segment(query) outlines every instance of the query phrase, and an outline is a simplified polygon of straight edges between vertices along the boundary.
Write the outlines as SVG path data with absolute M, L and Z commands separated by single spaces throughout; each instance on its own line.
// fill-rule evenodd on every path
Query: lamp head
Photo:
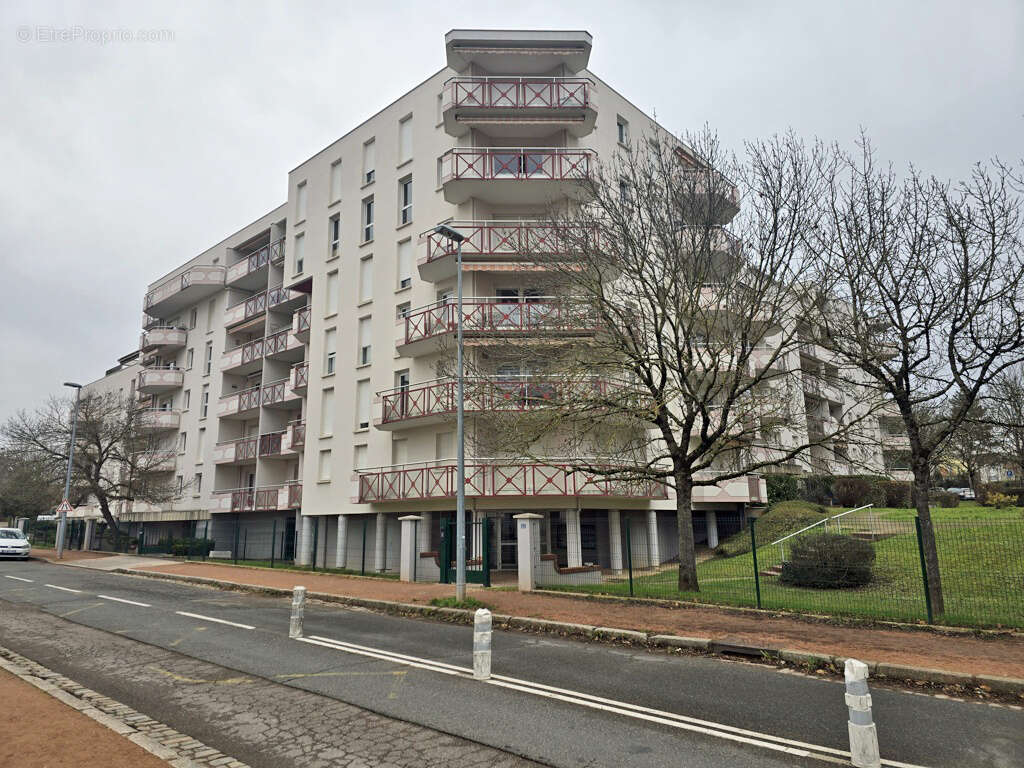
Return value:
M 72 382 L 64 382 L 63 384 L 64 386 L 79 389 L 81 389 L 83 385 Z
M 440 225 L 435 228 L 434 232 L 441 236 L 446 238 L 454 242 L 459 243 L 465 240 L 465 236 L 456 230 L 446 225 Z

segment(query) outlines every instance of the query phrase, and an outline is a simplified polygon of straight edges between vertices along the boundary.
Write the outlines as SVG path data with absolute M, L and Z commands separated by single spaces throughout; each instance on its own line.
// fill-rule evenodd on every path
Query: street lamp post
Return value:
M 465 480 L 464 395 L 463 290 L 462 243 L 466 237 L 456 230 L 441 224 L 432 231 L 456 244 L 457 280 L 457 392 L 456 415 L 457 471 L 456 524 L 456 600 L 460 602 L 466 599 L 466 559 Z
M 76 392 L 68 459 L 63 501 L 69 499 L 73 459 L 76 437 L 79 404 L 82 385 L 71 382 L 64 382 L 64 386 L 74 388 Z M 59 516 L 56 547 L 57 558 L 62 560 L 64 548 L 66 529 L 66 510 L 62 501 Z

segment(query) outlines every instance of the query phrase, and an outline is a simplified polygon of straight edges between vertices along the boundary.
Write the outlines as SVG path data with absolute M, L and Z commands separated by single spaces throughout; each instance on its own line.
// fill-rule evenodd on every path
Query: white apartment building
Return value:
M 543 277 L 522 255 L 522 243 L 544 240 L 542 217 L 551 202 L 578 199 L 581 180 L 597 160 L 656 127 L 654 121 L 587 69 L 592 40 L 588 33 L 455 30 L 445 35 L 446 67 L 289 172 L 287 201 L 153 283 L 145 296 L 139 360 L 90 385 L 94 390 L 127 388 L 150 403 L 153 450 L 168 452 L 166 470 L 180 487 L 180 499 L 162 509 L 140 504 L 121 510 L 121 519 L 142 524 L 147 538 L 193 533 L 226 542 L 241 525 L 249 557 L 265 557 L 272 540 L 276 556 L 317 563 L 340 567 L 369 562 L 375 570 L 396 567 L 400 516 L 419 515 L 419 550 L 434 552 L 455 507 L 454 380 L 437 377 L 439 360 L 450 352 L 455 325 L 455 258 L 453 245 L 425 232 L 444 222 L 463 233 L 466 344 L 477 370 L 489 368 L 499 382 L 526 373 L 520 360 L 489 356 L 489 345 L 514 339 L 569 343 L 593 332 L 565 309 L 564 296 L 546 295 Z M 488 554 L 492 568 L 516 568 L 514 513 L 542 514 L 543 547 L 563 565 L 621 568 L 624 526 L 658 563 L 676 557 L 675 501 L 661 488 L 589 479 L 564 467 L 511 462 L 470 453 L 467 457 L 467 515 L 494 522 Z M 699 536 L 715 542 L 714 512 L 738 512 L 767 500 L 763 481 L 754 476 L 695 491 Z M 823 429 L 842 413 L 843 392 L 807 384 L 808 429 Z M 466 402 L 468 432 L 492 403 L 481 397 Z M 808 343 L 798 365 L 828 365 L 824 354 Z

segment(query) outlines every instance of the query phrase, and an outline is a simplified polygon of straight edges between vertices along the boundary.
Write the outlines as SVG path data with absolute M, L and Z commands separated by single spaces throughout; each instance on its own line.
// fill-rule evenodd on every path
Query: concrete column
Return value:
M 623 570 L 623 556 L 620 517 L 619 509 L 612 509 L 607 511 L 607 515 L 609 534 L 610 568 L 617 574 Z
M 386 515 L 382 512 L 378 512 L 376 516 L 374 554 L 374 571 L 382 572 L 385 566 L 386 546 Z
M 582 566 L 581 532 L 580 527 L 580 509 L 568 509 L 565 514 L 566 526 L 567 556 L 567 566 L 571 568 Z
M 335 568 L 345 568 L 347 563 L 348 535 L 348 517 L 345 515 L 339 515 L 337 520 Z
M 95 521 L 90 519 L 85 521 L 85 529 L 83 537 L 83 549 L 90 549 L 91 547 L 94 530 Z
M 312 561 L 313 533 L 313 526 L 317 524 L 316 519 L 305 515 L 298 515 L 297 520 L 299 541 L 296 556 L 296 565 L 310 565 Z
M 647 532 L 649 560 L 651 567 L 655 567 L 659 565 L 661 561 L 658 535 L 657 514 L 656 510 L 647 510 Z
M 418 548 L 419 552 L 424 552 L 433 551 L 432 542 L 432 527 L 433 521 L 431 512 L 424 512 L 420 515 L 421 521 L 418 527 Z
M 400 565 L 399 572 L 401 581 L 410 582 L 415 580 L 416 568 L 416 561 L 418 557 L 417 538 L 418 540 L 417 523 L 422 523 L 422 517 L 417 515 L 406 515 L 398 518 L 401 523 L 400 558 Z
M 718 529 L 716 515 L 715 511 L 706 511 L 706 521 L 707 543 L 708 547 L 712 549 L 716 548 L 719 544 Z
M 540 531 L 539 524 L 544 516 L 534 513 L 523 513 L 512 516 L 516 522 L 517 540 L 518 587 L 520 591 L 532 591 L 535 587 L 534 565 L 539 562 L 540 554 Z

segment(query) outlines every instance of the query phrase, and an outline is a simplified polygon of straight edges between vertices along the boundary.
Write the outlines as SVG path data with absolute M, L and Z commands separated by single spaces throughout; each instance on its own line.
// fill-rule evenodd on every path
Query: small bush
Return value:
M 215 546 L 215 542 L 209 539 L 189 538 L 171 540 L 170 551 L 172 555 L 184 557 L 207 557 Z
M 833 490 L 836 500 L 841 506 L 854 507 L 871 502 L 866 500 L 874 487 L 868 478 L 851 476 L 852 477 L 838 477 L 833 484 Z
M 845 535 L 821 532 L 798 537 L 790 547 L 790 559 L 783 563 L 780 581 L 786 585 L 824 589 L 837 589 L 863 586 L 871 581 L 875 553 L 870 543 Z
M 994 507 L 998 509 L 1004 509 L 1015 506 L 1016 500 L 1015 498 L 1009 495 L 997 492 L 989 492 L 987 495 L 986 504 Z
M 766 482 L 769 504 L 774 504 L 781 501 L 795 500 L 800 498 L 800 488 L 795 476 L 787 474 L 772 474 L 764 476 Z
M 930 500 L 936 503 L 943 508 L 954 508 L 959 506 L 960 498 L 957 494 L 948 492 L 937 492 L 930 495 Z
M 911 486 L 909 483 L 890 480 L 881 480 L 878 485 L 879 490 L 884 498 L 884 506 L 890 508 L 911 508 Z

